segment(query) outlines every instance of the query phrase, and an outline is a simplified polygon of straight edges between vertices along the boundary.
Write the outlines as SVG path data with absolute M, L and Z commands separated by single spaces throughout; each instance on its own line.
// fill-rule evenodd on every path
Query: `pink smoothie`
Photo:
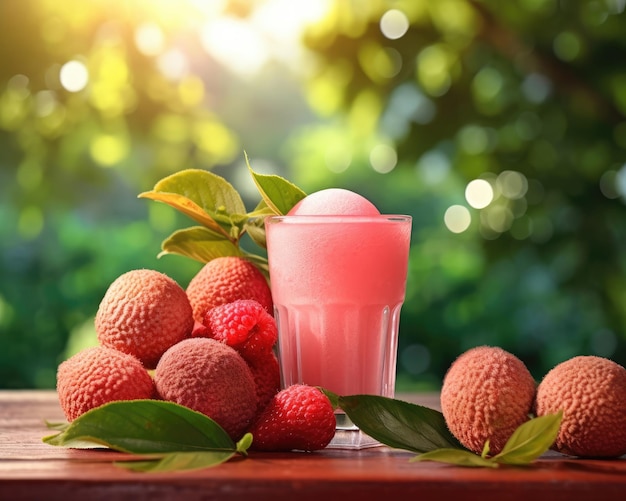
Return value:
M 284 386 L 299 383 L 322 386 L 343 396 L 362 393 L 393 396 L 399 315 L 405 294 L 411 223 L 407 216 L 382 216 L 377 213 L 364 216 L 352 215 L 293 215 L 268 219 L 266 225 L 272 294 L 279 325 L 279 346 Z

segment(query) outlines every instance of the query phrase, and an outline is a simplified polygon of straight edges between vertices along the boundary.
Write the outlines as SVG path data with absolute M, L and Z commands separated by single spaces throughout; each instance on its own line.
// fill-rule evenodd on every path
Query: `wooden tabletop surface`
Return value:
M 149 499 L 154 500 L 291 499 L 299 501 L 355 498 L 360 499 L 427 499 L 498 500 L 553 501 L 626 499 L 626 456 L 613 460 L 582 460 L 549 453 L 528 467 L 501 467 L 497 469 L 459 467 L 430 462 L 408 462 L 413 454 L 384 447 L 355 451 L 324 450 L 311 453 L 252 453 L 246 458 L 237 458 L 216 467 L 193 472 L 158 474 L 129 472 L 113 465 L 111 460 L 125 458 L 123 454 L 106 450 L 75 450 L 56 447 L 42 443 L 42 437 L 55 433 L 46 428 L 45 421 L 64 420 L 54 391 L 0 391 L 0 500 L 63 500 L 108 501 Z M 404 399 L 438 409 L 437 395 L 401 395 Z

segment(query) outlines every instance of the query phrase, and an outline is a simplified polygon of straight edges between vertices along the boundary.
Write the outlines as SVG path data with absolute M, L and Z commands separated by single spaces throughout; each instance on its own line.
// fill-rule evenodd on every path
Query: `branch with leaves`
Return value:
M 167 204 L 198 223 L 198 225 L 176 231 L 163 241 L 159 257 L 168 254 L 182 255 L 203 263 L 222 256 L 235 256 L 244 257 L 250 260 L 267 274 L 267 261 L 264 256 L 246 251 L 240 245 L 242 236 L 247 233 L 254 243 L 265 250 L 266 246 L 264 220 L 269 215 L 284 215 L 300 200 L 306 196 L 302 190 L 290 182 L 277 175 L 263 175 L 253 171 L 246 156 L 247 166 L 261 197 L 260 201 L 252 211 L 248 212 L 238 191 L 224 178 L 209 171 L 197 169 L 187 169 L 164 178 L 157 183 L 152 190 L 139 194 L 139 198 L 149 199 Z

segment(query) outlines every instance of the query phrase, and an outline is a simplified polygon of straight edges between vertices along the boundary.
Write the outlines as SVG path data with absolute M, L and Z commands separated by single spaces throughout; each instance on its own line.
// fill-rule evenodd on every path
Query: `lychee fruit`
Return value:
M 252 448 L 256 450 L 273 451 L 287 451 L 294 450 L 313 451 L 325 448 L 333 438 L 335 433 L 336 421 L 332 404 L 326 395 L 316 387 L 298 384 L 290 386 L 282 390 L 273 397 L 267 406 L 259 415 L 249 430 L 253 436 Z
M 188 284 L 186 291 L 193 310 L 195 321 L 202 322 L 207 311 L 214 307 L 232 302 L 239 299 L 251 299 L 260 303 L 268 313 L 273 314 L 273 305 L 270 287 L 267 280 L 261 271 L 249 260 L 234 256 L 227 256 L 213 259 L 204 265 Z
M 451 365 L 444 378 L 440 397 L 442 413 L 450 432 L 467 448 L 477 453 L 482 453 L 485 443 L 489 439 L 489 454 L 494 455 L 500 452 L 507 441 L 516 429 L 530 417 L 537 385 L 524 363 L 514 355 L 498 347 L 480 346 L 464 352 Z
M 143 399 L 149 399 L 154 397 L 154 383 L 148 372 L 136 357 L 107 347 L 97 346 L 85 349 L 77 353 L 60 364 L 57 370 L 57 391 L 60 405 L 68 421 L 72 421 L 87 411 L 113 401 Z
M 154 377 L 157 393 L 162 399 L 180 404 L 202 413 L 216 421 L 234 440 L 239 440 L 249 425 L 257 412 L 257 400 L 255 383 L 249 367 L 240 355 L 232 348 L 221 342 L 208 338 L 190 338 L 182 341 L 168 349 L 161 358 L 155 370 Z
M 176 281 L 164 274 L 154 270 L 140 269 L 126 272 L 111 283 L 100 304 L 95 319 L 97 337 L 100 344 L 135 356 L 149 369 L 153 369 L 164 352 L 170 347 L 190 335 L 194 325 L 191 306 L 184 290 Z
M 535 411 L 538 416 L 563 412 L 560 429 L 552 449 L 571 456 L 605 458 L 618 457 L 626 453 L 626 369 L 618 363 L 602 357 L 594 356 L 578 356 L 558 364 L 547 373 L 538 385 L 536 398 Z

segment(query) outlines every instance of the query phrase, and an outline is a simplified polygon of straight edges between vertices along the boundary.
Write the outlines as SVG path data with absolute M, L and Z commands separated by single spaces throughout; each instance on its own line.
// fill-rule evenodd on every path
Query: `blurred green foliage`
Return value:
M 53 388 L 57 363 L 93 338 L 93 317 L 106 288 L 120 273 L 143 266 L 166 272 L 185 286 L 201 264 L 174 255 L 156 259 L 163 237 L 189 223 L 168 207 L 136 198 L 164 176 L 187 167 L 210 169 L 232 181 L 253 209 L 255 201 L 242 154 L 246 149 L 254 169 L 283 175 L 308 192 L 330 186 L 351 188 L 370 198 L 383 212 L 408 213 L 415 217 L 407 297 L 401 318 L 398 388 L 438 387 L 449 363 L 466 348 L 482 343 L 502 346 L 523 358 L 537 380 L 555 364 L 576 354 L 598 354 L 626 364 L 626 226 L 623 221 L 626 195 L 626 24 L 624 0 L 509 0 L 398 0 L 302 2 L 225 0 L 220 2 L 8 0 L 0 3 L 0 361 L 0 388 Z M 314 4 L 328 10 L 305 31 L 304 42 L 310 53 L 262 59 L 260 39 L 241 29 L 274 20 L 262 33 L 281 56 L 296 50 L 277 35 Z

